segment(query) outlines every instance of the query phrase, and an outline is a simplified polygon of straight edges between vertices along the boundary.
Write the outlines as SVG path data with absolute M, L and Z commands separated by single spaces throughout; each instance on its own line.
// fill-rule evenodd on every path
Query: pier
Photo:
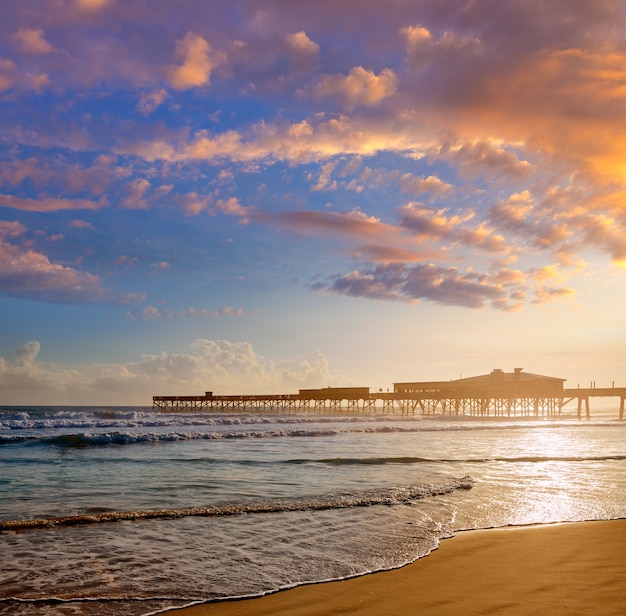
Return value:
M 409 416 L 450 416 L 555 419 L 561 416 L 563 406 L 577 399 L 577 418 L 581 419 L 584 405 L 586 420 L 591 418 L 589 399 L 596 397 L 614 397 L 620 399 L 619 419 L 624 420 L 624 401 L 626 397 L 626 388 L 564 388 L 565 379 L 526 373 L 518 367 L 511 374 L 497 369 L 486 375 L 446 381 L 395 383 L 393 392 L 370 392 L 370 387 L 331 387 L 316 389 L 300 389 L 297 394 L 255 395 L 216 395 L 210 390 L 203 395 L 153 396 L 153 410 L 167 412 L 272 413 L 347 414 L 373 414 Z
M 563 404 L 567 404 L 577 398 L 577 416 L 580 420 L 583 405 L 584 403 L 586 419 L 590 419 L 590 411 L 589 398 L 596 397 L 612 397 L 620 399 L 619 414 L 619 419 L 624 420 L 624 410 L 626 395 L 626 388 L 615 387 L 607 388 L 599 388 L 592 387 L 588 388 L 564 389 L 564 399 Z

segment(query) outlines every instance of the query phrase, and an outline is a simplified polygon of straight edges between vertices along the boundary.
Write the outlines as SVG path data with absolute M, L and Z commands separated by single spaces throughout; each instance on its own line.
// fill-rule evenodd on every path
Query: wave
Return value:
M 115 511 L 94 511 L 77 515 L 32 519 L 0 521 L 0 531 L 50 528 L 62 526 L 75 526 L 120 521 L 134 521 L 154 519 L 177 519 L 187 517 L 217 517 L 304 511 L 317 511 L 383 505 L 390 506 L 404 504 L 429 497 L 447 494 L 460 490 L 467 490 L 473 487 L 474 481 L 469 475 L 446 484 L 423 484 L 414 486 L 371 489 L 337 494 L 329 494 L 322 497 L 299 498 L 288 500 L 275 500 L 263 502 L 226 504 L 206 507 L 196 507 L 159 510 Z
M 304 459 L 306 458 L 286 460 L 287 464 L 308 464 L 315 463 L 341 466 L 346 465 L 375 465 L 398 464 L 415 464 L 423 462 L 434 462 L 435 460 L 426 458 L 406 456 L 400 457 L 380 457 L 358 458 L 338 458 L 316 459 Z
M 159 432 L 127 431 L 75 432 L 51 436 L 47 434 L 0 434 L 0 445 L 29 442 L 60 447 L 83 447 L 109 445 L 128 445 L 132 444 L 200 440 L 254 439 L 300 437 L 332 437 L 342 433 L 402 433 L 419 431 L 419 429 L 399 426 L 379 425 L 361 427 L 336 425 L 335 426 L 291 428 L 255 429 L 241 429 L 217 431 L 199 431 L 187 432 L 181 431 Z M 214 425 L 226 425 L 222 423 Z
M 346 465 L 371 465 L 404 464 L 410 465 L 424 463 L 490 463 L 495 462 L 522 463 L 566 462 L 621 461 L 626 460 L 626 455 L 618 455 L 610 454 L 605 456 L 532 456 L 510 457 L 471 458 L 457 459 L 429 458 L 407 456 L 395 457 L 342 458 L 312 459 L 302 458 L 287 460 L 287 464 L 308 464 L 315 463 L 341 466 Z

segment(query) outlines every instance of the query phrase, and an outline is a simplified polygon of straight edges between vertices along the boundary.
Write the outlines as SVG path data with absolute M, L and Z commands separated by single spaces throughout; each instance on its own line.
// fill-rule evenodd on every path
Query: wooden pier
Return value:
M 519 368 L 510 374 L 497 369 L 486 375 L 448 381 L 395 383 L 393 392 L 370 392 L 369 387 L 350 387 L 311 389 L 301 389 L 298 394 L 256 395 L 215 395 L 210 391 L 201 396 L 153 396 L 153 410 L 167 412 L 271 413 L 348 414 L 372 414 L 411 416 L 442 416 L 494 417 L 552 419 L 560 417 L 565 404 L 577 400 L 577 417 L 581 420 L 583 404 L 586 418 L 590 419 L 589 399 L 595 397 L 620 397 L 619 419 L 624 420 L 624 402 L 626 398 L 626 388 L 590 388 L 564 389 L 564 379 L 526 373 Z
M 582 407 L 584 403 L 586 419 L 590 419 L 590 411 L 589 398 L 596 397 L 611 397 L 615 398 L 619 397 L 620 401 L 619 412 L 619 419 L 624 420 L 624 409 L 626 397 L 626 388 L 613 387 L 609 388 L 601 388 L 589 387 L 591 388 L 564 389 L 563 393 L 564 395 L 563 404 L 567 404 L 577 398 L 577 418 L 581 419 Z

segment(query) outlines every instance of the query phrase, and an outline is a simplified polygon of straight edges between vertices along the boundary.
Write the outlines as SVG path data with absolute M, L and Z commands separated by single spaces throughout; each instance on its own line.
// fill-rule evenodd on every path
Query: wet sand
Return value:
M 570 615 L 623 615 L 626 611 L 626 520 L 616 520 L 463 532 L 451 539 L 442 541 L 439 548 L 429 556 L 398 570 L 378 573 L 343 581 L 304 586 L 254 599 L 205 604 L 169 612 L 169 616 L 348 616 L 352 615 L 379 616 L 383 614 L 406 615 Z

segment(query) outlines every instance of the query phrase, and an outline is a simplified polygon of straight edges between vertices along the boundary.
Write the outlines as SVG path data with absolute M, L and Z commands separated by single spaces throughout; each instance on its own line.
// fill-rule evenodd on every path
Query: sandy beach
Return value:
M 574 523 L 465 532 L 442 542 L 439 548 L 429 556 L 399 570 L 378 573 L 343 581 L 304 586 L 255 599 L 206 604 L 169 612 L 173 616 L 269 616 L 273 615 L 306 616 L 406 614 L 451 615 L 487 614 L 534 615 L 586 614 L 623 615 L 626 595 L 626 520 Z

